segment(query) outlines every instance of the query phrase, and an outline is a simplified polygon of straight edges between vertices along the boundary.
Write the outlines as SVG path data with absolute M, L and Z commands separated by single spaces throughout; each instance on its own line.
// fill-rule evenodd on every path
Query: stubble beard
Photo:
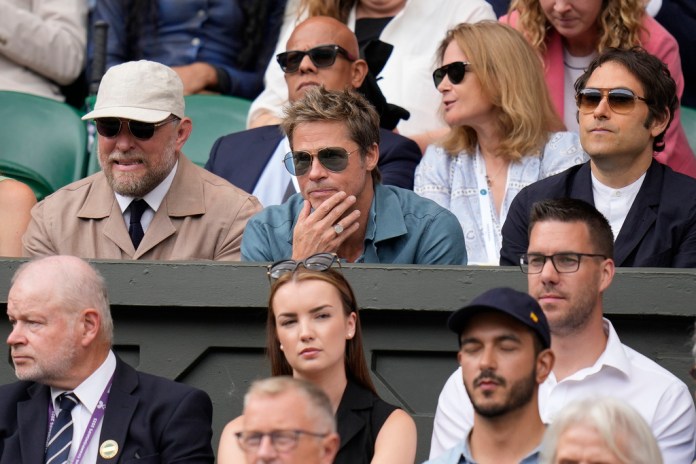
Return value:
M 477 414 L 488 419 L 499 417 L 521 408 L 530 403 L 536 393 L 536 366 L 528 376 L 513 383 L 508 390 L 508 396 L 502 403 L 492 404 L 483 404 L 477 401 L 465 383 L 465 387 L 470 398 L 474 409 Z M 503 378 L 493 375 L 503 388 L 507 383 Z

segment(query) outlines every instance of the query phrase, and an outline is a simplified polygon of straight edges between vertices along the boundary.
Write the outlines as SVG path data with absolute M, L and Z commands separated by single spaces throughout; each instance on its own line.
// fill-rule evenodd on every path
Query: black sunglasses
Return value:
M 157 123 L 152 123 L 130 120 L 126 120 L 127 125 L 130 132 L 134 137 L 140 140 L 148 140 L 153 136 L 156 129 L 171 122 L 179 120 L 177 116 L 173 116 Z M 108 138 L 114 138 L 120 133 L 123 121 L 118 118 L 112 118 L 101 118 L 95 119 L 95 123 L 97 131 L 101 136 Z
M 634 108 L 637 100 L 648 102 L 645 98 L 638 96 L 632 91 L 628 89 L 619 88 L 613 89 L 586 88 L 579 91 L 576 95 L 576 103 L 578 108 L 581 112 L 586 114 L 594 111 L 606 96 L 608 103 L 611 110 L 618 114 L 629 114 Z
M 433 80 L 436 88 L 439 86 L 446 75 L 451 83 L 455 85 L 460 83 L 464 79 L 467 67 L 471 64 L 468 62 L 463 62 L 454 62 L 443 66 L 437 69 L 433 73 Z
M 323 252 L 312 255 L 302 260 L 284 260 L 275 262 L 267 267 L 267 275 L 271 284 L 285 273 L 294 272 L 301 264 L 308 270 L 322 272 L 328 270 L 334 263 L 338 263 L 339 269 L 341 266 L 338 256 L 334 253 Z
M 350 152 L 341 147 L 327 147 L 319 149 L 315 156 L 307 151 L 298 150 L 287 153 L 283 160 L 285 166 L 289 173 L 294 176 L 301 176 L 306 174 L 311 169 L 313 156 L 317 157 L 322 166 L 333 172 L 340 172 L 347 168 L 349 155 L 359 150 L 359 147 Z
M 282 69 L 286 73 L 292 73 L 297 72 L 302 61 L 305 55 L 308 55 L 313 64 L 318 68 L 323 68 L 332 66 L 335 62 L 337 55 L 339 54 L 349 61 L 355 61 L 356 57 L 352 56 L 347 50 L 338 45 L 321 45 L 306 51 L 294 50 L 288 51 L 281 53 L 276 56 L 277 61 Z

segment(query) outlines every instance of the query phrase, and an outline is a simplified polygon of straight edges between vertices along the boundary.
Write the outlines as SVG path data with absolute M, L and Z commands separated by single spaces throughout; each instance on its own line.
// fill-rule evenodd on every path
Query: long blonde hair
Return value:
M 454 40 L 471 64 L 466 70 L 477 75 L 483 92 L 498 111 L 497 132 L 503 138 L 498 146 L 500 154 L 511 160 L 518 160 L 527 155 L 538 154 L 548 140 L 549 132 L 564 130 L 564 126 L 554 108 L 544 78 L 542 63 L 534 50 L 519 32 L 507 25 L 492 21 L 483 21 L 473 24 L 463 23 L 449 30 L 439 48 L 438 55 L 440 63 L 449 44 Z M 452 155 L 465 151 L 474 154 L 478 140 L 476 132 L 469 126 L 452 127 L 449 135 L 442 143 L 443 148 Z
M 600 53 L 609 47 L 630 48 L 640 44 L 640 35 L 643 30 L 642 22 L 645 11 L 643 0 L 603 0 L 603 5 L 597 20 L 599 29 L 598 34 L 596 51 Z M 516 10 L 520 13 L 518 27 L 536 50 L 543 54 L 546 50 L 547 32 L 553 29 L 541 8 L 539 0 L 513 0 L 509 11 Z

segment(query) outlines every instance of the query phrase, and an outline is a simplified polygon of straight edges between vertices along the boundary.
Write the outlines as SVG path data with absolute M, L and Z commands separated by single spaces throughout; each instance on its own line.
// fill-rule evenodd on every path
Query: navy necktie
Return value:
M 140 221 L 143 213 L 149 207 L 146 201 L 142 199 L 137 200 L 133 200 L 129 206 L 130 210 L 130 214 L 129 235 L 136 251 L 141 241 L 144 236 L 144 232 Z
M 60 394 L 58 400 L 60 408 L 60 412 L 53 423 L 47 444 L 45 458 L 45 464 L 60 464 L 67 463 L 73 436 L 73 424 L 71 412 L 73 408 L 77 405 L 79 401 L 73 392 Z

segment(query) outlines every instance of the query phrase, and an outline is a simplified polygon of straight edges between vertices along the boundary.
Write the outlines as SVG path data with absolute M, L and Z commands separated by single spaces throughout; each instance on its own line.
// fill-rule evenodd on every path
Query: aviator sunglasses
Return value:
M 636 95 L 630 89 L 617 88 L 613 89 L 599 88 L 586 88 L 579 91 L 576 95 L 576 103 L 578 108 L 581 112 L 586 114 L 594 111 L 606 96 L 610 110 L 618 114 L 626 114 L 631 112 L 634 108 L 637 100 L 647 102 L 647 99 Z
M 130 120 L 126 120 L 127 125 L 130 132 L 134 137 L 140 140 L 147 140 L 151 138 L 157 128 L 179 119 L 178 117 L 173 116 L 157 123 L 152 123 Z M 108 138 L 114 138 L 120 133 L 123 121 L 118 118 L 99 118 L 95 120 L 97 132 L 102 136 Z
M 334 253 L 322 252 L 310 256 L 302 260 L 284 260 L 275 262 L 267 267 L 267 275 L 271 284 L 285 273 L 294 272 L 301 264 L 308 270 L 322 272 L 328 270 L 334 263 L 338 263 L 339 269 L 341 266 L 338 256 Z
M 276 56 L 277 61 L 282 69 L 286 73 L 292 73 L 297 72 L 302 61 L 305 55 L 308 55 L 313 64 L 318 68 L 324 68 L 332 66 L 335 62 L 337 55 L 340 54 L 346 59 L 351 62 L 357 59 L 346 50 L 338 45 L 321 45 L 306 51 L 294 50 L 288 51 L 281 53 Z
M 316 156 L 321 165 L 330 171 L 335 172 L 340 172 L 347 168 L 349 155 L 359 150 L 359 148 L 349 152 L 345 149 L 341 147 L 326 147 L 318 150 L 315 156 L 309 152 L 300 150 L 292 151 L 286 154 L 283 160 L 285 166 L 289 173 L 294 176 L 301 176 L 306 174 L 311 169 L 312 163 L 312 157 Z
M 468 62 L 463 62 L 454 62 L 443 66 L 437 69 L 433 73 L 433 80 L 436 88 L 438 87 L 446 75 L 451 83 L 454 85 L 459 84 L 464 79 L 467 67 L 471 64 Z

